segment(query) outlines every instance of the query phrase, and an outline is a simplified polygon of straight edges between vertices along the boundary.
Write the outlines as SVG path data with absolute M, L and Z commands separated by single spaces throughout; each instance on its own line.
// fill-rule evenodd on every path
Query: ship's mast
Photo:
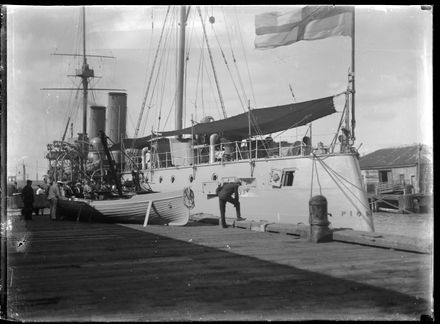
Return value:
M 186 13 L 186 6 L 182 5 L 180 9 L 180 32 L 179 36 L 178 59 L 178 70 L 177 99 L 175 119 L 175 129 L 178 130 L 182 129 L 182 120 L 184 88 L 184 73 L 185 39 L 185 31 L 187 14 Z
M 94 70 L 89 68 L 87 61 L 87 57 L 108 58 L 116 58 L 112 56 L 92 55 L 86 54 L 86 26 L 85 5 L 82 8 L 82 39 L 83 43 L 82 54 L 54 54 L 52 55 L 67 56 L 82 56 L 82 67 L 76 70 L 75 75 L 68 75 L 71 76 L 75 76 L 81 78 L 83 96 L 82 100 L 83 112 L 82 133 L 79 139 L 80 153 L 80 162 L 81 174 L 85 174 L 85 167 L 87 147 L 87 109 L 89 85 L 89 78 L 95 78 Z M 79 90 L 76 88 L 43 88 L 40 90 Z M 110 91 L 127 91 L 124 89 L 93 88 L 93 90 Z M 63 140 L 64 141 L 65 132 L 64 131 Z
M 348 81 L 349 85 L 348 90 L 348 95 L 351 95 L 351 112 L 348 106 L 345 115 L 345 129 L 349 130 L 349 134 L 345 141 L 345 145 L 348 147 L 354 144 L 355 136 L 355 127 L 356 123 L 355 118 L 355 9 L 353 6 L 352 18 L 351 25 L 352 23 L 351 36 L 352 41 L 351 44 L 351 67 L 348 76 Z M 351 114 L 351 124 L 350 121 L 350 112 Z
M 88 79 L 94 77 L 94 70 L 89 68 L 89 65 L 87 64 L 86 49 L 86 37 L 85 33 L 86 27 L 85 7 L 82 7 L 82 23 L 83 29 L 82 27 L 83 45 L 83 62 L 81 70 L 77 71 L 76 76 L 81 78 L 83 87 L 83 123 L 82 136 L 80 144 L 81 151 L 81 157 L 83 160 L 81 163 L 81 169 L 84 170 L 86 166 L 84 165 L 86 149 L 87 133 L 87 112 L 88 90 Z
M 82 133 L 83 137 L 83 141 L 85 141 L 87 134 L 87 111 L 88 89 L 88 77 L 94 78 L 94 73 L 93 69 L 89 69 L 89 65 L 87 64 L 86 49 L 86 37 L 85 33 L 86 27 L 85 11 L 85 7 L 82 7 L 82 18 L 83 26 L 82 30 L 83 34 L 83 61 L 82 70 L 78 71 L 77 76 L 81 78 L 83 87 L 83 129 Z
M 352 64 L 351 73 L 351 88 L 352 110 L 351 129 L 351 133 L 352 141 L 356 140 L 355 139 L 355 127 L 356 123 L 355 116 L 355 8 L 353 8 L 352 21 L 352 59 L 351 66 Z

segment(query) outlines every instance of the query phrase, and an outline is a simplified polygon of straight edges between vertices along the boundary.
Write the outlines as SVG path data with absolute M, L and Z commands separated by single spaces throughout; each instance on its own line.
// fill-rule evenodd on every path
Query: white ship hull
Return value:
M 148 224 L 170 225 L 183 226 L 189 221 L 189 210 L 185 205 L 184 201 L 183 190 L 176 190 L 166 193 L 152 193 L 135 195 L 129 198 L 105 200 L 67 199 L 58 201 L 59 214 L 82 219 L 92 219 L 98 221 L 116 222 Z
M 195 206 L 191 214 L 204 213 L 219 216 L 219 206 L 218 199 L 211 199 L 219 181 L 236 178 L 247 179 L 240 188 L 241 215 L 249 220 L 296 224 L 300 223 L 309 224 L 309 201 L 312 196 L 319 195 L 325 196 L 328 202 L 329 220 L 333 228 L 351 228 L 355 230 L 374 231 L 372 216 L 366 193 L 363 187 L 358 160 L 355 154 L 328 154 L 317 156 L 296 156 L 227 162 L 165 168 L 149 170 L 143 170 L 153 188 L 158 191 L 165 192 L 189 186 L 195 193 Z M 272 172 L 278 172 L 283 182 L 289 170 L 293 175 L 293 182 L 289 185 L 276 185 L 271 178 Z M 225 217 L 235 218 L 235 208 L 228 203 Z M 192 176 L 194 181 L 189 181 Z

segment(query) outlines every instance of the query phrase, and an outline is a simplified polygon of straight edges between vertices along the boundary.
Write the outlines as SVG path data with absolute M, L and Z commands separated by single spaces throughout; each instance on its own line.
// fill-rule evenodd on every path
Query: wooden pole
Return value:
M 250 100 L 248 100 L 248 126 L 249 144 L 249 159 L 252 159 L 252 152 L 251 135 L 251 118 L 250 113 L 251 115 L 250 104 Z
M 0 299 L 0 318 L 7 319 L 7 265 L 7 226 L 8 222 L 7 211 L 7 159 L 7 138 L 6 140 L 7 132 L 7 98 L 6 94 L 7 84 L 7 70 L 6 66 L 7 58 L 7 41 L 6 37 L 7 33 L 6 29 L 7 11 L 6 7 L 2 6 L 0 16 L 1 28 L 0 32 L 1 50 L 0 56 L 1 62 L 1 84 L 0 99 L 1 127 L 0 135 L 1 139 L 0 158 L 0 165 L 1 197 L 1 276 Z
M 309 128 L 310 126 L 310 144 L 309 142 L 310 149 L 311 151 L 312 143 L 312 124 L 311 122 Z
M 192 160 L 192 164 L 196 163 L 195 162 L 194 155 L 194 125 L 193 114 L 191 114 L 191 148 L 193 156 Z M 198 156 L 198 152 L 197 150 L 196 156 Z M 193 176 L 194 174 L 194 167 L 193 169 Z
M 420 157 L 422 148 L 422 144 L 419 144 L 417 150 L 418 150 L 417 155 L 417 187 L 416 192 L 418 193 L 422 193 L 421 186 L 422 181 L 421 180 L 421 167 L 420 163 L 421 159 Z

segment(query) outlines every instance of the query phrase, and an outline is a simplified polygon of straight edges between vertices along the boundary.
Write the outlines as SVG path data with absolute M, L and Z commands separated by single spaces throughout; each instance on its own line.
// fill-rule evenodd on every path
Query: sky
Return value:
M 76 91 L 48 91 L 41 88 L 66 87 L 78 88 L 80 80 L 71 76 L 82 62 L 76 58 L 51 54 L 82 53 L 81 8 L 74 6 L 7 6 L 8 86 L 7 92 L 8 114 L 8 175 L 20 175 L 24 163 L 29 179 L 41 178 L 48 170 L 47 144 L 61 139 L 70 115 L 73 128 L 68 128 L 66 138 L 82 131 L 81 95 Z M 356 6 L 355 42 L 356 128 L 356 146 L 362 155 L 381 148 L 419 143 L 432 144 L 432 45 L 433 13 L 418 6 L 363 6 Z M 273 49 L 261 50 L 254 49 L 255 29 L 255 15 L 272 11 L 287 12 L 294 6 L 261 6 L 204 6 L 200 12 L 204 20 L 226 113 L 229 117 L 246 111 L 248 103 L 254 109 L 310 100 L 340 94 L 347 89 L 347 76 L 351 63 L 351 38 L 343 36 L 311 41 L 303 41 Z M 134 136 L 150 77 L 151 68 L 168 6 L 88 6 L 86 10 L 86 54 L 111 56 L 115 58 L 89 58 L 88 62 L 98 77 L 90 85 L 99 88 L 124 89 L 127 94 L 127 137 Z M 207 114 L 217 120 L 223 116 L 206 46 L 202 44 L 202 28 L 196 7 L 191 7 L 187 25 L 188 57 L 186 73 L 186 96 L 184 127 L 190 126 L 191 117 L 198 122 Z M 147 136 L 153 130 L 174 130 L 174 107 L 176 70 L 174 57 L 177 38 L 177 26 L 170 18 L 162 38 L 172 45 L 171 49 L 158 53 L 156 71 L 160 68 L 160 77 L 153 76 L 138 134 Z M 312 123 L 313 141 L 329 144 L 337 129 L 344 103 L 343 96 L 338 96 L 335 102 L 337 113 Z M 89 105 L 108 105 L 108 92 L 94 91 L 89 95 Z M 303 136 L 308 129 L 303 127 L 281 134 L 277 139 Z M 178 17 L 178 7 L 169 11 L 169 18 Z M 213 25 L 207 20 L 211 16 L 215 18 Z

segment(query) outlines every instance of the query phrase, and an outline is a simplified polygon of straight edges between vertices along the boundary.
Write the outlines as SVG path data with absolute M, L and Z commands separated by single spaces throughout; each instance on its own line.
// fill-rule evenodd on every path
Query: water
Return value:
M 402 235 L 412 237 L 431 239 L 433 238 L 433 214 L 399 214 L 382 212 L 373 213 L 373 217 L 375 229 L 375 232 L 381 233 Z

